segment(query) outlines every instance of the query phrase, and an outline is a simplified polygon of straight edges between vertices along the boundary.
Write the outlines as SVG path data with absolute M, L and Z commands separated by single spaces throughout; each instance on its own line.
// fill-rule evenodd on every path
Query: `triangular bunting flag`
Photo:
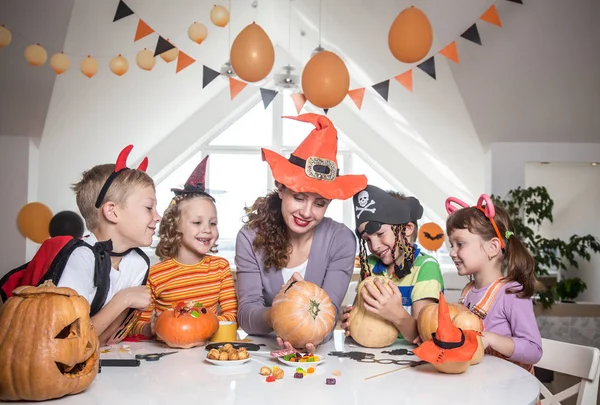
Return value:
M 114 22 L 131 15 L 134 14 L 133 10 L 126 5 L 123 0 L 120 0 L 113 21 Z
M 329 110 L 329 108 L 325 108 L 327 109 L 323 109 L 324 114 L 327 115 L 327 114 Z
M 502 27 L 501 21 L 496 8 L 494 4 L 482 15 L 481 20 L 482 20 L 495 25 Z
M 388 101 L 389 89 L 389 79 L 382 82 L 376 84 L 372 86 L 380 95 L 386 101 Z
M 204 65 L 203 68 L 203 83 L 202 87 L 203 89 L 209 84 L 217 77 L 221 74 L 220 73 Z
M 178 54 L 177 62 L 176 73 L 180 73 L 179 72 L 195 62 L 196 60 L 191 57 L 180 50 Z
M 508 1 L 520 4 L 523 4 L 522 0 L 506 0 Z
M 456 42 L 454 41 L 448 45 L 439 52 L 442 55 L 453 61 L 458 64 L 459 64 L 459 60 Z
M 291 96 L 294 102 L 297 112 L 299 115 L 306 102 L 306 98 L 303 94 L 299 93 L 292 93 Z
M 232 101 L 245 87 L 246 87 L 247 83 L 230 77 L 229 79 L 230 87 L 230 97 Z
M 465 31 L 461 36 L 462 37 L 477 44 L 482 45 L 482 44 L 478 30 L 476 24 L 473 24 L 470 28 Z
M 403 73 L 395 77 L 396 80 L 403 86 L 411 92 L 413 91 L 413 79 L 412 70 Z
M 154 32 L 154 30 L 149 26 L 141 19 L 139 19 L 138 25 L 136 31 L 134 42 L 139 40 Z
M 355 103 L 359 110 L 361 109 L 364 98 L 365 90 L 365 88 L 361 88 L 357 89 L 351 90 L 347 93 L 354 103 Z
M 430 57 L 430 58 L 418 65 L 419 68 L 430 76 L 435 80 L 436 78 L 436 74 L 434 56 Z
M 176 47 L 166 40 L 161 36 L 159 36 L 156 47 L 155 51 L 154 56 L 157 56 L 171 49 L 175 48 Z
M 267 108 L 274 99 L 278 93 L 276 90 L 267 89 L 263 88 L 260 88 L 261 96 L 265 110 Z

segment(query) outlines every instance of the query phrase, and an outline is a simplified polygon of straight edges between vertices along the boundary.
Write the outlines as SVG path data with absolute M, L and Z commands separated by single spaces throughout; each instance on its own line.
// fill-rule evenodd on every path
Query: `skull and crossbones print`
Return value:
M 369 193 L 364 190 L 359 193 L 357 197 L 359 206 L 355 207 L 357 213 L 355 217 L 360 218 L 360 216 L 363 212 L 368 211 L 372 213 L 376 213 L 376 207 L 368 208 L 375 204 L 375 200 L 371 199 L 369 202 Z

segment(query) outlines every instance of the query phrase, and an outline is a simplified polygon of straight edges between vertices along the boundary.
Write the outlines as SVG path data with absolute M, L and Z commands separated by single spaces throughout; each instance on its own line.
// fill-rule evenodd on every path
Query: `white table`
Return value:
M 327 356 L 334 349 L 333 339 L 317 349 L 317 354 L 326 360 L 315 372 L 300 379 L 293 379 L 295 369 L 266 356 L 250 354 L 254 360 L 239 366 L 227 367 L 212 365 L 204 360 L 207 353 L 204 347 L 183 350 L 154 362 L 141 361 L 141 367 L 105 367 L 86 391 L 78 395 L 65 397 L 51 403 L 80 405 L 103 404 L 151 405 L 156 404 L 250 404 L 263 405 L 293 403 L 336 405 L 364 404 L 475 405 L 535 404 L 539 395 L 538 380 L 518 366 L 496 357 L 486 356 L 480 364 L 469 368 L 466 373 L 457 375 L 440 374 L 429 364 L 407 369 L 365 381 L 366 377 L 401 367 L 393 364 L 361 363 L 351 359 Z M 161 344 L 150 342 L 136 343 L 124 342 L 131 347 L 128 353 L 115 348 L 109 353 L 102 354 L 102 358 L 133 358 L 136 353 L 148 353 L 170 351 Z M 380 351 L 396 348 L 413 348 L 400 341 L 387 349 L 367 349 L 349 344 L 352 340 L 346 339 L 345 351 L 358 351 L 374 353 L 378 359 L 419 359 L 414 356 L 391 356 Z M 281 367 L 285 372 L 284 378 L 268 384 L 258 370 L 264 365 Z M 275 341 L 264 338 L 250 337 L 254 343 L 266 343 L 265 353 L 275 348 Z M 329 377 L 337 378 L 337 385 L 326 385 L 324 380 Z M 340 370 L 343 374 L 338 377 L 331 376 L 333 370 Z

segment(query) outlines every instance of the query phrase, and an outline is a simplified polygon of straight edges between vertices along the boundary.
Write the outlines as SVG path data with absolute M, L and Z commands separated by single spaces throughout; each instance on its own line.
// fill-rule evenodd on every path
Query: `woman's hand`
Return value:
M 365 285 L 361 292 L 364 303 L 364 306 L 367 311 L 378 315 L 384 319 L 398 325 L 406 315 L 408 315 L 402 304 L 402 296 L 397 286 L 393 282 L 388 281 L 391 292 L 382 284 L 380 280 L 376 279 L 373 286 L 369 284 Z
M 342 330 L 343 328 L 345 332 L 345 336 L 350 336 L 350 313 L 353 308 L 353 306 L 347 306 L 343 308 L 343 312 L 341 316 L 341 324 Z
M 297 350 L 302 351 L 302 348 L 297 349 L 292 346 L 290 342 L 286 341 L 285 341 L 279 337 L 277 337 L 277 342 L 279 346 L 281 349 L 290 350 Z M 304 349 L 307 353 L 312 354 L 314 354 L 317 346 L 311 343 L 307 343 Z

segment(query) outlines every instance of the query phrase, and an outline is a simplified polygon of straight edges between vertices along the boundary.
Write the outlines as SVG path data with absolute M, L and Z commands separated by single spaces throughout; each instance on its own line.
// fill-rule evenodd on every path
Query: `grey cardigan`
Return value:
M 273 299 L 284 283 L 282 273 L 274 268 L 265 269 L 262 252 L 256 252 L 253 247 L 255 232 L 244 225 L 237 235 L 235 260 L 237 280 L 238 314 L 238 322 L 240 327 L 249 334 L 268 334 L 273 330 L 265 324 L 265 312 L 272 304 Z M 331 299 L 338 313 L 352 276 L 357 243 L 353 232 L 343 224 L 326 217 L 315 229 L 305 275 L 305 279 L 319 286 L 325 290 Z

